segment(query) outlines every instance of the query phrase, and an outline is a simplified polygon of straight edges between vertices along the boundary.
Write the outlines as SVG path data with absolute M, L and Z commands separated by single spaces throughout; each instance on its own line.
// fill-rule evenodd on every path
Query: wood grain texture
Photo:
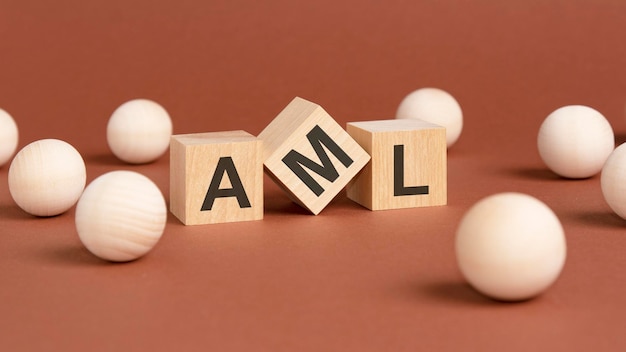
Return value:
M 56 139 L 44 139 L 32 142 L 18 152 L 11 163 L 8 172 L 8 186 L 11 196 L 17 205 L 29 214 L 43 217 L 54 216 L 64 213 L 74 206 L 83 192 L 86 182 L 86 166 L 81 154 L 70 144 L 64 141 Z
M 244 131 L 229 131 L 176 135 L 172 136 L 170 147 L 170 209 L 173 214 L 186 225 L 191 225 L 258 220 L 263 219 L 263 166 L 261 156 L 261 141 L 252 135 Z M 215 177 L 220 180 L 219 189 L 232 189 L 230 174 L 224 173 L 217 174 L 216 170 L 221 158 L 227 158 L 231 159 L 244 190 L 250 206 L 242 208 L 236 196 L 215 198 L 212 208 L 208 210 L 202 210 L 204 201 L 212 181 Z
M 319 214 L 346 185 L 366 164 L 370 160 L 370 156 L 363 149 L 321 106 L 301 98 L 296 97 L 283 110 L 257 137 L 263 141 L 263 152 L 265 169 L 270 175 L 296 203 L 307 209 L 315 215 Z M 294 151 L 327 170 L 334 168 L 338 175 L 336 179 L 330 180 L 303 166 L 304 171 L 322 188 L 321 194 L 316 194 L 283 160 L 286 156 Z M 350 158 L 350 163 L 344 163 L 339 160 L 338 154 L 328 150 L 328 146 L 324 144 L 324 152 L 329 158 L 329 163 L 324 166 L 320 153 L 315 151 L 311 141 L 307 136 L 319 129 Z
M 103 259 L 118 262 L 124 262 L 137 259 L 150 252 L 160 239 L 165 229 L 167 218 L 167 209 L 165 200 L 158 186 L 149 178 L 138 172 L 125 170 L 117 170 L 105 174 L 98 177 L 87 186 L 76 206 L 75 220 L 77 233 L 84 246 L 93 254 Z
M 444 128 L 421 120 L 382 120 L 378 121 L 352 122 L 347 124 L 347 132 L 372 156 L 372 160 L 363 170 L 348 186 L 348 197 L 358 203 L 372 210 L 380 210 L 443 205 L 447 204 L 447 164 L 446 137 Z M 428 194 L 400 195 L 394 195 L 394 146 L 403 146 L 404 155 L 402 159 L 403 169 L 402 182 L 400 186 L 411 187 L 428 186 Z

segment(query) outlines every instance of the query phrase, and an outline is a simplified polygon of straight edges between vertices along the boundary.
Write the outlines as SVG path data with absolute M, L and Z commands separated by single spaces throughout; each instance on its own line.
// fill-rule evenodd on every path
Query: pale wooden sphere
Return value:
M 446 128 L 446 137 L 447 147 L 450 148 L 458 139 L 461 133 L 463 125 L 463 116 L 461 108 L 458 102 L 452 95 L 445 91 L 437 88 L 422 88 L 408 94 L 401 102 L 396 113 L 396 119 L 420 119 Z
M 79 200 L 76 208 L 75 221 L 78 234 L 81 241 L 90 252 L 103 259 L 111 261 L 121 262 L 134 260 L 146 254 L 156 245 L 163 233 L 167 217 L 166 203 L 160 190 L 150 179 L 143 175 L 133 171 L 113 171 L 100 176 L 90 183 Z
M 622 144 L 613 151 L 606 161 L 601 174 L 601 187 L 603 195 L 607 203 L 614 212 L 622 218 L 626 219 L 626 144 Z
M 10 165 L 8 179 L 10 193 L 18 206 L 28 213 L 38 216 L 53 216 L 61 214 L 71 208 L 78 200 L 85 186 L 86 180 L 86 170 L 84 161 L 78 151 L 68 143 L 57 139 L 44 139 L 30 143 L 18 152 Z
M 535 198 L 521 193 L 501 193 L 484 198 L 471 207 L 462 219 L 456 234 L 456 254 L 459 267 L 463 275 L 474 288 L 486 295 L 498 300 L 515 301 L 532 298 L 547 289 L 558 277 L 563 267 L 566 256 L 566 243 L 563 229 L 557 217 L 548 206 Z
M 17 148 L 18 144 L 18 130 L 17 125 L 12 117 L 4 110 L 0 109 L 0 166 L 2 166 L 9 161 L 15 152 Z
M 134 164 L 148 163 L 157 159 L 168 149 L 170 138 L 172 134 L 172 121 L 166 110 L 156 102 L 145 99 L 135 99 L 127 102 L 118 107 L 109 119 L 107 127 L 107 141 L 112 152 L 123 161 Z
M 568 178 L 586 178 L 596 175 L 602 168 L 606 160 L 615 147 L 614 135 L 611 125 L 601 113 L 589 107 L 580 105 L 571 105 L 559 108 L 546 117 L 541 126 L 538 135 L 538 148 L 540 156 L 549 169 L 561 176 Z

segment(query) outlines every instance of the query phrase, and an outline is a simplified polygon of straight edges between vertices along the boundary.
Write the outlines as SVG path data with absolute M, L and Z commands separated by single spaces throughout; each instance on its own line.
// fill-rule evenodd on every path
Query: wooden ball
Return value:
M 9 161 L 15 152 L 17 148 L 18 144 L 18 129 L 16 124 L 13 118 L 4 110 L 0 109 L 0 167 Z
M 166 204 L 160 189 L 148 178 L 134 171 L 113 171 L 100 176 L 90 183 L 79 200 L 76 208 L 75 221 L 78 234 L 81 241 L 90 252 L 99 257 L 106 260 L 120 262 L 135 260 L 149 252 L 156 244 L 162 235 L 165 227 L 167 216 Z
M 601 173 L 601 189 L 605 200 L 613 211 L 622 218 L 626 219 L 626 144 L 622 144 L 613 151 L 606 161 Z
M 135 99 L 127 102 L 118 107 L 109 119 L 107 127 L 107 141 L 112 152 L 123 161 L 134 164 L 150 163 L 160 157 L 168 149 L 170 138 L 172 134 L 172 121 L 166 110 L 154 101 L 143 99 Z
M 558 277 L 563 267 L 566 256 L 566 243 L 563 229 L 557 217 L 548 206 L 533 197 L 518 193 L 501 193 L 483 199 L 472 206 L 462 219 L 456 234 L 456 254 L 459 267 L 463 275 L 474 288 L 486 295 L 495 299 L 509 301 L 525 300 L 534 297 L 548 288 Z
M 461 108 L 456 99 L 446 91 L 436 88 L 421 88 L 411 93 L 404 98 L 400 104 L 396 113 L 396 119 L 420 119 L 446 128 L 446 139 L 447 147 L 450 148 L 458 139 L 461 133 L 463 125 L 463 116 Z
M 601 113 L 589 107 L 580 105 L 572 105 L 559 108 L 546 117 L 540 128 L 537 143 L 540 156 L 549 169 L 561 176 L 568 178 L 586 178 L 596 175 L 602 168 L 606 160 L 615 147 L 614 135 L 611 125 Z
M 19 207 L 30 214 L 38 216 L 53 216 L 61 214 L 71 208 L 78 200 L 85 186 L 86 180 L 86 170 L 84 161 L 78 151 L 71 145 L 63 141 L 55 139 L 42 139 L 29 144 L 19 151 L 10 165 L 8 178 L 9 188 L 11 195 Z

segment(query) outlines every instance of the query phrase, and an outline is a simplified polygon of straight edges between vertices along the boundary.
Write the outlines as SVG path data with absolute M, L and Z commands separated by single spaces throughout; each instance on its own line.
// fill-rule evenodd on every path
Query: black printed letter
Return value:
M 321 163 L 321 165 L 292 149 L 282 160 L 311 190 L 318 197 L 325 191 L 315 179 L 304 170 L 303 166 L 316 173 L 332 183 L 340 176 L 330 160 L 323 147 L 322 144 L 332 153 L 337 157 L 337 158 L 345 167 L 349 167 L 354 161 L 318 126 L 316 126 L 306 135 Z
M 404 145 L 394 145 L 394 196 L 413 195 L 421 195 L 429 193 L 429 186 L 418 186 L 404 187 Z
M 251 206 L 241 181 L 231 157 L 221 157 L 218 162 L 217 166 L 202 206 L 201 211 L 211 210 L 216 198 L 229 197 L 236 197 L 239 204 L 240 208 L 250 208 Z M 220 189 L 219 186 L 224 176 L 224 172 L 228 175 L 232 188 Z

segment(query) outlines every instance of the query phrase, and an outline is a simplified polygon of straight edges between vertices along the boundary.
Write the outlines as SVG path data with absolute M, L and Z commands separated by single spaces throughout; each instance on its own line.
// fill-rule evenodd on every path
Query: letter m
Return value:
M 347 169 L 354 161 L 317 125 L 306 135 L 308 140 L 320 161 L 321 165 L 292 149 L 282 160 L 286 166 L 296 174 L 301 181 L 307 185 L 315 195 L 319 197 L 324 191 L 323 187 L 303 168 L 305 167 L 311 171 L 319 175 L 328 181 L 333 182 L 340 176 L 323 147 L 325 146 Z

